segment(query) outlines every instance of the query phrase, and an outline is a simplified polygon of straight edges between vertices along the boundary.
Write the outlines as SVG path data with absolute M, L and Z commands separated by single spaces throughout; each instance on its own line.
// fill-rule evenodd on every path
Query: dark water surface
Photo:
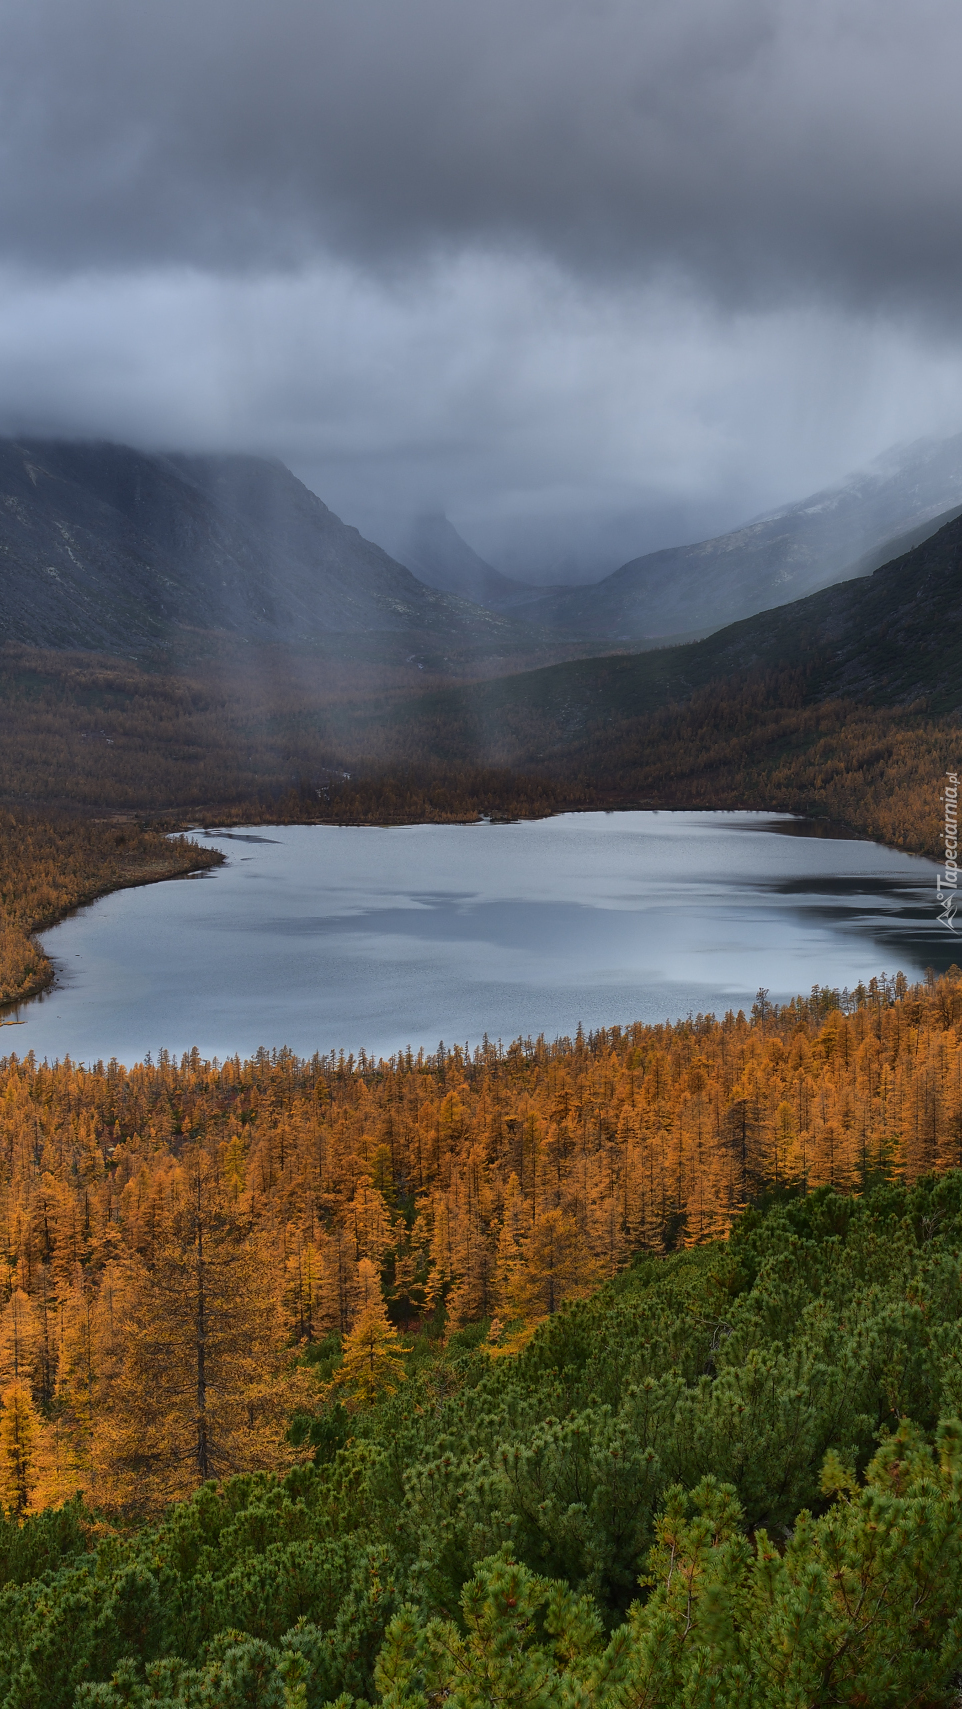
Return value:
M 55 1058 L 136 1060 L 163 1047 L 221 1057 L 287 1044 L 301 1054 L 363 1047 L 376 1053 L 524 1034 L 554 1036 L 577 1029 L 749 1006 L 760 985 L 781 1001 L 816 984 L 850 986 L 883 971 L 916 977 L 928 964 L 942 969 L 962 955 L 936 916 L 933 863 L 864 842 L 804 834 L 804 824 L 758 813 L 628 812 L 563 815 L 538 822 L 393 828 L 289 827 L 204 836 L 227 853 L 229 865 L 210 874 L 116 893 L 82 910 L 43 936 L 59 972 L 57 989 L 18 1011 L 27 1024 L 2 1033 L 2 1049 Z

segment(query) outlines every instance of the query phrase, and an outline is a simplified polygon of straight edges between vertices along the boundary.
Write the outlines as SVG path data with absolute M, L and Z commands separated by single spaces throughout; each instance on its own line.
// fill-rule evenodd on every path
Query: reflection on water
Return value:
M 850 986 L 883 970 L 915 976 L 954 961 L 954 939 L 936 922 L 933 863 L 855 840 L 778 833 L 805 827 L 765 815 L 633 812 L 577 814 L 511 825 L 372 827 L 285 827 L 210 835 L 228 855 L 228 865 L 210 874 L 115 894 L 79 912 L 43 937 L 60 973 L 57 990 L 20 1010 L 27 1024 L 3 1035 L 3 1048 L 91 1061 L 112 1056 L 130 1062 L 162 1047 L 220 1057 L 288 1044 L 302 1055 L 332 1049 L 382 1051 L 544 1032 L 548 1036 L 638 1019 L 650 1021 L 749 1006 L 760 985 L 781 1001 L 816 984 Z

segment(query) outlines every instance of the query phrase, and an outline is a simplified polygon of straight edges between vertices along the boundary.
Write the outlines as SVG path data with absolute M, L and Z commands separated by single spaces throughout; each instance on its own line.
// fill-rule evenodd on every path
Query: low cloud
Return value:
M 946 0 L 648 0 L 488 0 L 476 7 L 426 0 L 169 0 L 161 7 L 112 0 L 20 0 L 7 20 L 0 83 L 7 162 L 0 180 L 0 223 L 8 256 L 70 269 L 78 264 L 190 262 L 217 268 L 287 264 L 323 248 L 385 265 L 432 248 L 527 246 L 586 273 L 670 267 L 730 304 L 822 290 L 857 303 L 958 313 L 962 115 L 957 88 L 962 12 Z
M 941 0 L 649 0 L 489 0 L 475 8 L 440 0 L 168 0 L 162 7 L 105 0 L 14 0 L 0 66 L 0 393 L 6 430 L 98 434 L 152 444 L 254 449 L 281 455 L 349 518 L 374 532 L 403 510 L 445 507 L 476 545 L 515 567 L 550 567 L 566 537 L 584 567 L 719 528 L 826 483 L 896 441 L 959 428 L 962 116 L 956 90 L 962 11 Z
M 8 272 L 0 278 L 0 431 L 119 438 L 153 448 L 249 449 L 282 457 L 345 518 L 386 541 L 399 514 L 445 507 L 473 543 L 519 572 L 547 573 L 566 543 L 585 573 L 601 572 L 635 551 L 732 526 L 749 514 L 816 488 L 898 440 L 956 426 L 962 361 L 898 325 L 793 309 L 735 317 L 708 310 L 691 292 L 587 288 L 550 264 L 466 255 L 385 281 L 335 259 L 295 273 L 228 277 L 180 268 L 57 279 Z

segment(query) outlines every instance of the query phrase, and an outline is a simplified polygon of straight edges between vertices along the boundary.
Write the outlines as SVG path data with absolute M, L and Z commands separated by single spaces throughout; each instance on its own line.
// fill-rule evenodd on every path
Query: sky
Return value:
M 340 514 L 385 543 L 405 514 L 443 509 L 477 549 L 516 574 L 597 575 L 641 551 L 711 534 L 831 483 L 894 444 L 962 429 L 962 102 L 962 9 L 949 0 L 386 0 L 9 0 L 0 65 L 0 432 L 116 437 L 150 448 L 245 450 L 280 456 Z

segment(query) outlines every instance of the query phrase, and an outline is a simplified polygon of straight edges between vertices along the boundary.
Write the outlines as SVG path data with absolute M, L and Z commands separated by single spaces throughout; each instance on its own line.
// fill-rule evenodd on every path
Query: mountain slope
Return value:
M 842 694 L 881 704 L 907 704 L 923 698 L 937 711 L 953 711 L 962 706 L 962 515 L 958 515 L 919 545 L 864 577 L 836 584 L 806 598 L 735 624 L 691 648 L 672 650 L 692 657 L 694 677 L 713 681 L 735 670 L 805 666 L 809 673 L 809 695 L 815 699 Z
M 525 615 L 561 632 L 621 641 L 708 631 L 807 594 L 846 577 L 866 574 L 915 544 L 962 507 L 962 437 L 939 442 L 924 441 L 902 453 L 889 453 L 867 472 L 718 538 L 648 554 L 630 561 L 597 584 L 550 595 Z
M 733 624 L 698 642 L 635 654 L 582 660 L 427 695 L 404 716 L 395 712 L 397 742 L 450 763 L 461 761 L 537 766 L 589 738 L 606 738 L 618 724 L 691 699 L 698 691 L 747 674 L 795 672 L 795 692 L 811 703 L 843 695 L 882 705 L 905 706 L 924 699 L 935 713 L 962 709 L 962 519 L 959 515 L 922 544 L 874 572 Z
M 421 584 L 409 571 L 341 521 L 279 462 L 252 457 L 152 455 L 111 443 L 0 441 L 0 639 L 45 647 L 131 652 L 175 641 L 189 631 L 220 632 L 239 638 L 300 641 L 347 633 L 402 633 L 461 642 L 495 643 L 512 635 L 506 620 Z

